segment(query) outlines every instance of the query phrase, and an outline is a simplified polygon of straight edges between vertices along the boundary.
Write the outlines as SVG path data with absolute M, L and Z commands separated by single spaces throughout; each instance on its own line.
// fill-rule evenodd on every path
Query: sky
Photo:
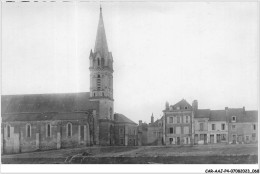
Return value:
M 257 2 L 117 2 L 102 2 L 103 16 L 109 49 L 112 53 L 114 60 L 114 108 L 115 112 L 124 114 L 135 122 L 139 120 L 149 123 L 152 112 L 156 120 L 160 117 L 167 101 L 172 105 L 185 98 L 191 105 L 193 100 L 198 100 L 200 109 L 224 109 L 224 107 L 239 108 L 245 106 L 246 110 L 253 110 L 258 109 L 259 51 L 258 19 L 259 12 Z M 65 3 L 59 2 L 2 3 L 2 78 L 1 91 L 3 95 L 12 94 L 60 93 L 81 92 L 89 92 L 89 53 L 94 47 L 99 15 L 99 2 L 91 2 L 69 2 Z

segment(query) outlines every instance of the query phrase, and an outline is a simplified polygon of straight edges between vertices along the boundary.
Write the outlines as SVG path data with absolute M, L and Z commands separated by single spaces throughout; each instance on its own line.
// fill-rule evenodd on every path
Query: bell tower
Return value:
M 95 101 L 99 101 L 100 103 L 99 114 L 99 118 L 102 119 L 108 119 L 113 120 L 114 111 L 113 102 L 114 101 L 113 96 L 113 59 L 112 54 L 113 53 L 109 52 L 106 38 L 105 30 L 102 13 L 102 9 L 100 6 L 100 12 L 96 38 L 94 51 L 92 51 L 91 49 L 89 58 L 90 62 L 90 68 L 89 66 L 90 74 L 90 100 Z

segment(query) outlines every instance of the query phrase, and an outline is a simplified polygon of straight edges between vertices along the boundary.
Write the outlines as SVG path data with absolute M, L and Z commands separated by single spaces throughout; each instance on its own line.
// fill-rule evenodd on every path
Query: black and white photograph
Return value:
M 97 164 L 106 164 L 111 168 L 125 164 L 140 164 L 149 168 L 146 172 L 151 172 L 153 166 L 171 167 L 171 172 L 230 173 L 259 173 L 258 160 L 259 59 L 259 1 L 132 1 L 44 0 L 1 0 L 1 167 L 16 170 L 12 166 L 28 164 L 34 166 L 43 165 L 40 172 L 45 172 L 50 164 L 64 169 L 69 166 L 79 166 L 82 170 Z M 204 166 L 193 171 L 191 164 Z M 157 167 L 154 172 L 165 172 Z M 102 169 L 106 172 L 113 171 Z M 176 165 L 176 170 L 172 170 Z

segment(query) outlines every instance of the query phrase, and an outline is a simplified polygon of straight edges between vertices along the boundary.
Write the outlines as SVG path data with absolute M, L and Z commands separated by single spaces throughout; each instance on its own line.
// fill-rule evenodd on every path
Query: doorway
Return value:
M 214 135 L 210 135 L 210 143 L 213 144 L 214 142 Z
M 173 142 L 173 138 L 170 138 L 169 140 L 171 145 Z
M 207 144 L 207 134 L 204 134 L 204 144 Z
M 177 137 L 177 145 L 180 145 L 180 137 Z
M 195 144 L 198 144 L 198 134 L 195 134 Z
M 217 143 L 220 143 L 221 142 L 221 138 L 220 134 L 217 134 Z
M 232 138 L 232 143 L 235 144 L 236 144 L 236 135 L 233 135 Z

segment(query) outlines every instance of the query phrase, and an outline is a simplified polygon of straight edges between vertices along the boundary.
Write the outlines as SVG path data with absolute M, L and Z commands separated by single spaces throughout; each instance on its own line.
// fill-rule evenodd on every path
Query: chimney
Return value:
M 152 112 L 151 121 L 152 125 L 154 122 L 154 117 Z
M 194 100 L 192 104 L 192 108 L 195 110 L 198 110 L 198 101 L 196 100 Z
M 142 124 L 142 120 L 139 120 L 139 126 L 143 125 Z
M 243 106 L 243 112 L 245 112 L 245 106 Z
M 165 110 L 169 110 L 169 103 L 167 102 L 166 101 Z
M 226 121 L 229 122 L 229 116 L 228 111 L 228 107 L 225 107 L 225 111 Z

